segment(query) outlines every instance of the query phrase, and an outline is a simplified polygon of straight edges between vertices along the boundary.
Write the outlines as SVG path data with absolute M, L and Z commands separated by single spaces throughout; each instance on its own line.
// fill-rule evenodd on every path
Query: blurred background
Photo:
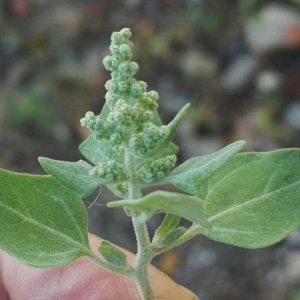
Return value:
M 300 147 L 300 0 L 269 1 L 265 0 L 125 0 L 1 0 L 0 8 L 0 167 L 20 172 L 44 174 L 37 160 L 38 155 L 63 160 L 75 161 L 82 159 L 77 146 L 90 134 L 80 127 L 79 120 L 89 110 L 99 112 L 104 102 L 104 85 L 110 74 L 102 66 L 102 58 L 108 54 L 111 33 L 130 26 L 133 34 L 134 60 L 141 66 L 137 78 L 147 82 L 150 90 L 157 90 L 160 95 L 160 111 L 164 123 L 168 123 L 183 105 L 190 102 L 192 106 L 174 141 L 180 146 L 179 161 L 213 152 L 229 143 L 239 139 L 247 140 L 246 151 L 267 151 L 285 147 Z M 272 247 L 256 250 L 247 250 L 214 242 L 200 236 L 160 257 L 153 263 L 179 283 L 189 288 L 204 300 L 300 300 L 300 233 L 296 231 L 284 241 Z M 115 198 L 104 189 L 84 200 L 90 217 L 90 231 L 135 252 L 135 243 L 130 221 L 120 209 L 111 210 L 105 207 L 105 203 Z M 153 233 L 161 219 L 160 215 L 149 222 L 149 230 Z M 95 205 L 89 205 L 98 197 Z

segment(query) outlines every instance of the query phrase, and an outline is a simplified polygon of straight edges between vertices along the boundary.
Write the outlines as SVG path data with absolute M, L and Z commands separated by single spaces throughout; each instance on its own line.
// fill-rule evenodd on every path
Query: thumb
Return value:
M 150 265 L 149 274 L 151 283 L 157 300 L 198 300 L 197 296 L 187 289 L 177 284 L 172 280 L 165 274 L 154 267 Z M 89 237 L 91 249 L 96 253 L 98 253 L 98 248 L 101 242 L 100 238 L 94 235 L 90 234 Z M 135 257 L 132 253 L 118 247 L 120 249 L 126 254 L 129 262 L 133 264 Z
M 85 256 L 80 258 L 70 265 L 59 268 L 33 268 L 22 264 L 4 252 L 0 250 L 0 290 L 1 300 L 6 300 L 10 299 L 17 300 L 76 300 L 88 299 L 91 300 L 139 300 L 140 298 L 137 288 L 133 280 L 111 273 L 100 268 Z M 188 290 L 178 285 L 167 276 L 150 265 L 149 274 L 156 298 L 159 300 L 197 300 L 198 298 Z M 89 235 L 90 244 L 93 251 L 98 254 L 98 248 L 102 240 L 94 235 Z M 128 251 L 123 250 L 127 255 L 128 259 L 131 264 L 134 260 L 134 255 Z

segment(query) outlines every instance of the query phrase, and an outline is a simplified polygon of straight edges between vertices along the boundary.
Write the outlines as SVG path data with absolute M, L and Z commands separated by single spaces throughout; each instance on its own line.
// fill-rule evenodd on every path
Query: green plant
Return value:
M 133 79 L 138 70 L 138 65 L 131 61 L 132 54 L 129 28 L 113 33 L 111 49 L 112 55 L 104 58 L 104 66 L 112 72 L 112 79 L 106 83 L 106 103 L 100 115 L 88 112 L 80 123 L 92 131 L 91 136 L 81 144 L 80 151 L 93 165 L 81 160 L 77 162 L 65 162 L 39 157 L 40 164 L 51 175 L 43 176 L 20 174 L 0 169 L 0 211 L 1 215 L 0 248 L 25 264 L 36 267 L 60 267 L 71 263 L 82 256 L 86 256 L 104 269 L 126 276 L 135 280 L 142 299 L 155 299 L 148 276 L 148 268 L 152 258 L 200 234 L 204 235 L 214 240 L 246 248 L 256 248 L 269 246 L 281 240 L 300 225 L 300 201 L 299 197 L 300 177 L 300 151 L 296 149 L 287 149 L 264 153 L 249 153 L 237 154 L 244 145 L 243 140 L 233 143 L 215 153 L 205 156 L 192 158 L 175 168 L 177 147 L 171 142 L 189 105 L 184 107 L 168 125 L 163 126 L 157 112 L 158 94 L 153 91 L 147 92 L 147 83 Z M 99 246 L 100 258 L 91 250 L 88 242 L 86 213 L 81 199 L 91 194 L 100 185 L 105 185 L 116 195 L 124 199 L 107 203 L 109 207 L 124 207 L 126 213 L 132 220 L 138 247 L 135 263 L 130 266 L 124 253 L 105 240 Z M 166 213 L 165 217 L 151 241 L 148 234 L 146 222 L 155 213 Z M 143 197 L 142 187 L 171 183 L 185 193 L 175 193 L 157 190 Z M 181 217 L 193 222 L 189 228 L 178 226 Z

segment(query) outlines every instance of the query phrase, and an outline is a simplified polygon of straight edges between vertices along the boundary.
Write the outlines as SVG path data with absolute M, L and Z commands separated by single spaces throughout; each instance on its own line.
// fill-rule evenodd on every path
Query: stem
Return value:
M 155 300 L 155 296 L 150 283 L 148 271 L 150 263 L 152 258 L 151 253 L 151 246 L 148 232 L 146 224 L 146 215 L 135 210 L 131 210 L 130 213 L 132 220 L 137 242 L 137 250 L 136 259 L 134 265 L 134 271 L 135 269 L 134 277 L 136 285 L 143 300 Z M 140 187 L 137 183 L 137 172 L 134 159 L 131 155 L 128 147 L 125 147 L 125 166 L 130 174 L 131 180 L 128 184 L 128 199 L 137 199 L 142 196 L 141 192 Z
M 136 274 L 135 280 L 139 291 L 141 295 L 143 300 L 154 300 L 155 298 L 150 282 L 148 272 L 148 268 L 151 261 L 151 250 L 149 237 L 148 232 L 145 221 L 144 215 L 142 213 L 140 216 L 134 217 L 132 219 L 137 241 L 137 251 L 136 260 L 134 266 L 135 271 L 136 269 Z

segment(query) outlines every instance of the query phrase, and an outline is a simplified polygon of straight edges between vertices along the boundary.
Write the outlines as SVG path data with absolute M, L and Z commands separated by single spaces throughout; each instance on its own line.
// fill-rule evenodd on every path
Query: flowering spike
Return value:
M 136 62 L 131 61 L 132 55 L 132 43 L 129 39 L 131 35 L 131 31 L 127 28 L 112 34 L 110 49 L 111 54 L 105 57 L 103 60 L 104 67 L 111 72 L 111 79 L 106 82 L 105 87 L 107 91 L 105 97 L 107 104 L 105 113 L 95 116 L 93 112 L 88 112 L 81 120 L 81 125 L 94 132 L 94 137 L 101 142 L 101 139 L 107 139 L 106 146 L 112 148 L 112 152 L 124 158 L 125 151 L 138 161 L 136 167 L 139 173 L 130 175 L 139 177 L 142 185 L 153 181 L 163 177 L 173 168 L 176 161 L 174 147 L 171 143 L 171 136 L 173 137 L 180 121 L 184 113 L 180 112 L 173 122 L 167 126 L 161 125 L 157 112 L 159 95 L 154 91 L 147 91 L 147 84 L 143 81 L 138 81 L 133 77 L 138 71 L 139 67 Z M 106 163 L 101 163 L 97 165 L 91 170 L 90 175 L 97 178 L 103 183 L 113 186 L 117 194 L 127 194 L 127 183 L 128 175 L 125 169 L 125 157 L 121 165 L 119 160 L 111 160 Z

